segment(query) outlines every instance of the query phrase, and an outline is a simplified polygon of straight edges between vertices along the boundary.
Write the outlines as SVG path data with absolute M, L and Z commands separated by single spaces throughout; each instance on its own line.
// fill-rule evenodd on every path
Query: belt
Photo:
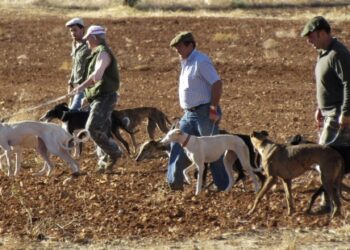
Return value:
M 210 103 L 206 103 L 204 104 L 200 104 L 200 105 L 185 109 L 185 111 L 194 112 L 199 108 L 205 105 L 208 105 Z

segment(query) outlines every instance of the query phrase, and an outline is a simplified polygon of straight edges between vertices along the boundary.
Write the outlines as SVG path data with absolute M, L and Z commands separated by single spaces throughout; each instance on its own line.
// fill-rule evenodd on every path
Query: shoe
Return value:
M 105 165 L 105 172 L 108 171 L 108 172 L 112 172 L 113 170 L 114 165 L 116 164 L 117 160 L 120 157 L 109 157 L 109 158 Z
M 314 214 L 320 215 L 329 213 L 331 212 L 331 208 L 329 204 L 326 204 L 322 205 L 317 209 L 314 212 Z
M 183 191 L 184 189 L 183 185 L 177 184 L 169 184 L 170 189 L 174 191 Z
M 213 182 L 211 183 L 207 186 L 207 189 L 211 192 L 220 192 L 221 191 Z

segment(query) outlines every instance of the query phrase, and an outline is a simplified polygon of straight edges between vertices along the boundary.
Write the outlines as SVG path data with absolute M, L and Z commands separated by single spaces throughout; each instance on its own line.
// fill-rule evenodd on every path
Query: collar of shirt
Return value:
M 186 64 L 191 62 L 195 57 L 197 53 L 197 51 L 198 50 L 194 49 L 193 50 L 189 56 L 185 59 L 183 59 L 181 60 L 181 64 L 182 66 L 186 65 Z
M 328 46 L 327 49 L 323 50 L 322 48 L 319 52 L 319 57 L 322 57 L 329 53 L 329 51 L 331 51 L 334 45 L 337 41 L 336 37 L 335 39 L 334 37 L 331 42 Z

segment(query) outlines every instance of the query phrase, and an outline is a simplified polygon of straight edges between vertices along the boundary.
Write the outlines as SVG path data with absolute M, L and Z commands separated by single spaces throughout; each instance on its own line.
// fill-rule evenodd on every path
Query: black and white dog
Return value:
M 64 129 L 71 134 L 77 130 L 84 129 L 89 115 L 89 111 L 71 110 L 68 107 L 67 103 L 60 103 L 51 109 L 43 116 L 38 120 L 45 122 L 49 122 L 54 119 L 58 119 L 62 121 Z M 120 134 L 119 130 L 120 128 L 130 134 L 134 133 L 127 128 L 128 124 L 128 119 L 126 118 L 122 120 L 116 115 L 116 111 L 113 111 L 111 117 L 111 131 L 115 138 L 121 142 L 128 152 L 130 154 L 129 144 L 124 140 Z M 80 153 L 82 148 L 82 144 L 79 145 Z

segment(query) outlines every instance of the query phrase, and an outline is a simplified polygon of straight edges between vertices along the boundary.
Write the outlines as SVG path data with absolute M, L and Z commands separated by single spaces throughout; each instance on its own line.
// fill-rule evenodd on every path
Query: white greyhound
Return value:
M 187 172 L 197 167 L 198 171 L 197 185 L 195 194 L 197 195 L 201 192 L 204 167 L 204 163 L 210 163 L 218 160 L 224 154 L 224 166 L 229 178 L 229 184 L 225 191 L 229 191 L 234 183 L 233 182 L 233 177 L 232 166 L 238 157 L 243 166 L 253 179 L 256 193 L 259 189 L 259 184 L 250 163 L 249 151 L 243 140 L 239 136 L 226 134 L 224 135 L 204 136 L 198 137 L 187 134 L 178 129 L 174 129 L 169 131 L 161 141 L 162 143 L 177 142 L 183 147 L 188 157 L 193 163 L 183 171 L 186 182 L 191 182 Z M 262 171 L 260 170 L 254 170 L 255 171 Z
M 23 122 L 9 123 L 0 123 L 0 147 L 6 152 L 0 156 L 0 165 L 4 156 L 6 157 L 8 168 L 8 174 L 9 176 L 18 174 L 20 169 L 20 163 L 22 147 L 31 147 L 35 148 L 45 161 L 44 167 L 40 170 L 38 174 L 42 174 L 46 171 L 49 176 L 54 165 L 49 158 L 49 153 L 56 155 L 68 163 L 74 176 L 79 174 L 79 167 L 77 162 L 70 155 L 69 151 L 74 146 L 72 145 L 82 141 L 86 141 L 90 134 L 85 130 L 81 133 L 86 133 L 87 136 L 81 140 L 71 135 L 59 126 L 53 123 L 47 123 L 32 121 L 21 121 Z M 16 154 L 16 167 L 14 173 L 13 170 L 11 156 L 12 152 Z

